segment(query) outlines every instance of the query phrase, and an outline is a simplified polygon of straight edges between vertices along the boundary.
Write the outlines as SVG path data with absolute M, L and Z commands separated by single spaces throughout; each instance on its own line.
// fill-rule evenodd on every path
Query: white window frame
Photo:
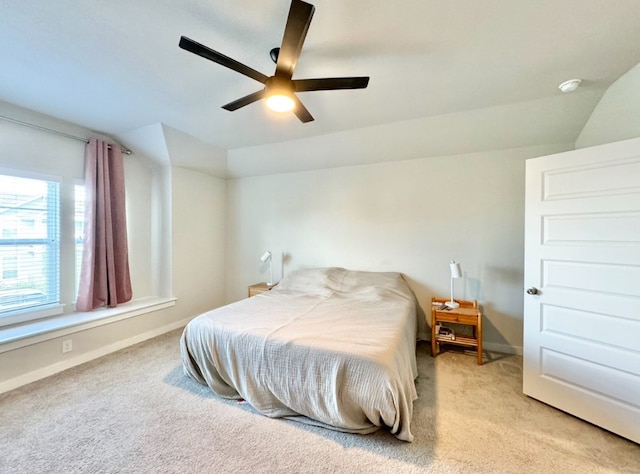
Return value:
M 151 295 L 138 297 L 130 302 L 121 304 L 114 308 L 101 308 L 88 312 L 79 312 L 75 310 L 76 291 L 75 287 L 74 268 L 75 229 L 73 225 L 74 215 L 74 185 L 85 184 L 76 171 L 70 174 L 62 170 L 61 205 L 61 257 L 60 304 L 47 308 L 40 307 L 39 311 L 29 311 L 12 316 L 11 325 L 0 327 L 0 356 L 6 352 L 106 325 L 119 321 L 174 307 L 177 300 L 172 294 L 171 256 L 172 252 L 171 239 L 167 237 L 171 223 L 171 171 L 169 167 L 151 167 L 151 210 L 156 219 L 152 221 L 151 242 L 152 259 L 154 270 L 150 276 L 152 280 Z M 0 166 L 0 173 L 36 179 L 50 179 L 51 175 L 12 167 Z M 187 320 L 183 320 L 175 324 L 175 328 L 183 326 Z M 0 384 L 0 393 L 4 391 L 7 385 Z M 53 172 L 56 176 L 59 172 L 57 168 Z M 161 330 L 156 334 L 164 333 L 166 328 Z M 7 317 L 4 322 L 10 323 Z
M 76 215 L 75 211 L 76 207 L 76 194 L 77 188 L 81 188 L 85 189 L 85 193 L 83 197 L 83 209 L 85 206 L 86 192 L 85 185 L 84 181 L 75 179 L 72 184 L 74 200 L 73 213 L 73 219 L 74 225 L 73 229 L 74 247 L 74 304 L 77 300 L 79 287 L 80 274 L 81 268 L 81 263 L 82 257 L 80 257 L 80 263 L 76 258 L 77 246 L 78 244 L 76 236 L 76 228 L 75 224 L 76 220 Z M 84 233 L 84 223 L 83 225 L 83 235 Z
M 17 324 L 46 317 L 62 314 L 64 307 L 60 302 L 60 270 L 63 264 L 59 259 L 58 271 L 54 276 L 54 283 L 58 297 L 58 302 L 13 310 L 0 313 L 0 327 Z M 63 182 L 62 178 L 58 176 L 0 167 L 0 175 L 10 176 L 18 178 L 32 179 L 53 182 L 57 182 L 59 186 L 58 203 L 58 225 L 60 232 L 62 223 L 65 220 L 61 208 L 61 198 Z M 57 258 L 60 259 L 60 249 L 61 239 L 59 235 L 58 241 Z

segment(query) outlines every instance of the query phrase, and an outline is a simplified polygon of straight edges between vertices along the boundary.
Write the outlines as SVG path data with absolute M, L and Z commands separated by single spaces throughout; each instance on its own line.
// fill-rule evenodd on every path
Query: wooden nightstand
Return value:
M 255 296 L 262 293 L 270 290 L 277 285 L 275 284 L 268 285 L 266 282 L 261 282 L 248 286 L 248 296 L 250 297 Z
M 431 317 L 431 331 L 432 353 L 434 357 L 438 354 L 441 344 L 452 344 L 476 347 L 477 353 L 477 364 L 482 366 L 482 314 L 478 309 L 477 300 L 454 300 L 460 304 L 460 307 L 455 309 L 439 309 L 442 304 L 449 299 L 436 298 L 432 298 Z M 473 333 L 471 337 L 456 334 L 454 340 L 450 336 L 436 335 L 436 327 L 441 322 L 472 326 Z

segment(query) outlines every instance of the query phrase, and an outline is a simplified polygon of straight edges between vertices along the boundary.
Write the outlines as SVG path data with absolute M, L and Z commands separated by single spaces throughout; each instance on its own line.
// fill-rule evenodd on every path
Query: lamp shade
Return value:
M 444 303 L 451 309 L 459 308 L 460 304 L 454 300 L 454 279 L 460 278 L 462 277 L 462 273 L 460 264 L 451 259 L 450 265 L 451 281 L 450 279 L 451 284 L 450 289 L 451 290 L 450 301 Z
M 450 264 L 451 279 L 452 278 L 460 278 L 462 277 L 462 273 L 460 264 L 452 260 Z
M 260 256 L 260 260 L 264 263 L 269 262 L 269 271 L 270 277 L 268 283 L 267 281 L 268 286 L 273 284 L 273 276 L 272 259 L 272 255 L 270 251 L 265 251 L 261 257 Z

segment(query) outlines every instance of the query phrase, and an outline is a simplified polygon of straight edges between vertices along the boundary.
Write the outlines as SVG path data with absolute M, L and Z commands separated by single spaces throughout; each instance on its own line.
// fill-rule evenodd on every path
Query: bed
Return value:
M 351 271 L 340 268 L 300 269 L 285 277 L 273 290 L 204 313 L 190 321 L 185 328 L 180 341 L 182 361 L 185 374 L 209 388 L 220 397 L 246 400 L 257 412 L 270 417 L 281 417 L 345 432 L 367 434 L 384 427 L 401 440 L 413 441 L 410 429 L 414 401 L 417 397 L 415 386 L 417 372 L 415 351 L 417 322 L 415 297 L 400 273 Z

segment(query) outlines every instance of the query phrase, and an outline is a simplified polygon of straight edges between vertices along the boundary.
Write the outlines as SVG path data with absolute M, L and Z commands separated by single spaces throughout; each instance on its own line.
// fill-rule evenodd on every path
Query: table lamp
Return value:
M 460 307 L 459 303 L 455 302 L 454 297 L 454 279 L 462 277 L 462 274 L 460 264 L 452 260 L 450 264 L 451 281 L 450 288 L 450 301 L 445 303 L 448 308 L 454 309 Z
M 270 251 L 265 251 L 263 255 L 259 258 L 263 263 L 268 261 L 269 263 L 270 274 L 270 278 L 268 282 L 267 281 L 267 285 L 272 285 L 273 283 L 272 261 L 272 255 Z

